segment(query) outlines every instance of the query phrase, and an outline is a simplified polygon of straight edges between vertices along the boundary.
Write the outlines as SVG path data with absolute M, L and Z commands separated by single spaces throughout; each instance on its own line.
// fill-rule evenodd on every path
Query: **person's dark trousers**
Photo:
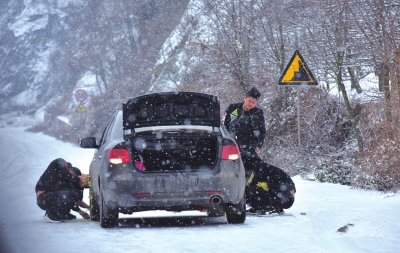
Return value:
M 277 167 L 267 163 L 262 168 L 263 176 L 269 179 L 269 184 L 272 195 L 275 195 L 275 198 L 271 198 L 271 204 L 282 209 L 289 209 L 293 205 L 294 201 L 294 196 L 290 192 L 291 190 L 295 190 L 295 185 L 293 181 L 288 174 L 281 169 Z
M 263 162 L 259 156 L 255 151 L 249 151 L 241 150 L 241 155 L 244 166 L 247 171 L 258 171 Z
M 280 208 L 281 209 L 288 209 L 292 206 L 294 202 L 294 198 L 292 194 L 289 192 L 277 192 L 276 195 L 276 200 L 274 205 Z
M 294 198 L 290 192 L 291 189 L 295 189 L 294 184 L 290 177 L 280 168 L 264 162 L 255 154 L 244 156 L 242 157 L 244 165 L 247 171 L 254 171 L 255 175 L 252 184 L 246 187 L 246 200 L 249 205 L 258 210 L 267 209 L 273 206 L 276 209 L 282 211 L 291 207 L 294 202 Z M 257 182 L 263 182 L 263 181 L 268 183 L 268 191 L 264 191 L 263 189 L 256 187 Z
M 246 201 L 250 206 L 256 210 L 263 210 L 265 211 L 271 208 L 271 201 L 275 196 L 271 194 L 271 192 L 269 191 L 265 191 L 262 189 L 256 187 L 255 185 L 250 185 L 252 186 L 246 187 Z
M 71 209 L 74 211 L 78 211 L 80 210 L 76 203 L 80 200 L 80 190 L 74 189 L 67 189 L 58 191 L 50 192 L 46 192 L 40 195 L 37 200 L 37 204 L 40 208 L 48 213 L 53 215 L 57 215 L 60 217 L 65 217 L 69 213 Z
M 258 188 L 252 185 L 246 188 L 246 202 L 252 207 L 257 210 L 267 210 L 273 208 L 280 210 L 285 209 L 289 209 L 293 205 L 294 201 L 294 197 L 292 196 L 290 192 L 283 192 L 277 191 L 273 189 L 269 189 L 267 192 L 262 189 Z
M 247 203 L 252 207 L 258 210 L 261 209 L 265 209 L 265 206 L 269 204 L 269 199 L 267 195 L 266 197 L 265 191 L 261 191 L 257 190 L 256 184 L 253 178 L 253 182 L 245 188 L 246 199 L 246 203 Z M 260 157 L 256 154 L 255 150 L 244 150 L 240 149 L 242 159 L 245 169 L 248 173 L 255 172 L 259 171 L 261 163 L 263 163 Z

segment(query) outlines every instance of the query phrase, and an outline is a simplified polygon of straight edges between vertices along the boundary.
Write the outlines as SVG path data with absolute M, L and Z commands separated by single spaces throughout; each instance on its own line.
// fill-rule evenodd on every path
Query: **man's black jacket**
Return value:
M 78 176 L 74 171 L 71 172 L 72 169 L 69 169 L 66 161 L 62 158 L 58 158 L 51 162 L 40 178 L 36 185 L 35 190 L 36 192 L 40 191 L 44 191 L 48 192 L 60 190 L 69 188 L 70 185 L 79 185 L 80 178 Z
M 224 121 L 224 125 L 229 132 L 237 136 L 237 142 L 239 146 L 246 145 L 254 149 L 258 146 L 261 150 L 266 135 L 265 120 L 263 112 L 259 107 L 255 107 L 249 111 L 245 111 L 242 109 L 243 103 L 238 103 L 229 105 L 225 112 L 226 113 Z

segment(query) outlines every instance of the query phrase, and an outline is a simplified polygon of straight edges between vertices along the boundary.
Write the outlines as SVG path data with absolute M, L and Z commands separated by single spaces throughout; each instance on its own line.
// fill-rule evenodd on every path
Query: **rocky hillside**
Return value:
M 129 1 L 117 0 L 112 2 L 97 0 L 57 0 L 53 1 L 41 0 L 31 1 L 5 0 L 0 2 L 0 120 L 2 125 L 24 125 L 31 122 L 24 121 L 26 115 L 32 121 L 42 121 L 50 105 L 57 103 L 68 104 L 73 113 L 77 107 L 74 95 L 76 90 L 85 88 L 90 98 L 115 91 L 115 87 L 130 87 L 128 97 L 147 92 L 155 64 L 159 55 L 159 50 L 179 22 L 187 6 L 188 1 L 174 0 L 163 0 Z M 62 113 L 68 116 L 69 111 Z

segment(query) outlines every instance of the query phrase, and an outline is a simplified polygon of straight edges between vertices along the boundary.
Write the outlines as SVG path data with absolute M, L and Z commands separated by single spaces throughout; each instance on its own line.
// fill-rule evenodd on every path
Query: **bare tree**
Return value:
M 293 87 L 281 87 L 277 89 L 276 88 L 280 73 L 282 74 L 287 63 L 286 59 L 299 47 L 299 43 L 296 39 L 299 31 L 299 26 L 300 22 L 292 17 L 297 17 L 296 12 L 302 11 L 300 6 L 295 5 L 297 1 L 285 0 L 284 1 L 278 0 L 267 1 L 257 0 L 254 5 L 256 30 L 257 38 L 253 57 L 257 59 L 257 64 L 260 71 L 265 71 L 267 76 L 274 81 L 266 84 L 270 90 L 274 90 L 272 97 L 269 98 L 269 108 L 267 108 L 270 118 L 269 117 L 270 130 L 267 136 L 269 145 L 271 150 L 275 150 L 278 146 L 282 147 L 281 141 L 276 141 L 275 137 L 279 136 L 286 139 L 287 143 L 295 142 L 299 137 L 297 134 L 295 100 L 296 93 Z
M 202 7 L 203 11 L 203 15 L 207 16 L 211 22 L 211 26 L 215 28 L 210 30 L 212 37 L 216 40 L 198 40 L 202 47 L 207 50 L 214 60 L 219 62 L 221 66 L 228 70 L 243 90 L 248 90 L 251 82 L 251 74 L 252 60 L 251 56 L 255 39 L 255 33 L 254 24 L 255 20 L 254 11 L 254 1 L 238 0 L 227 0 L 215 1 L 205 0 Z
M 379 78 L 379 89 L 384 93 L 386 104 L 385 113 L 387 122 L 392 122 L 392 117 L 393 113 L 398 114 L 398 108 L 400 108 L 400 99 L 397 106 L 397 109 L 393 110 L 391 100 L 391 94 L 394 89 L 398 91 L 398 98 L 400 98 L 400 76 L 398 67 L 399 63 L 400 39 L 400 1 L 396 0 L 379 0 L 375 1 L 355 0 L 352 4 L 348 4 L 351 12 L 358 27 L 361 31 L 366 41 L 368 42 L 371 56 L 374 63 L 375 71 Z M 392 91 L 390 88 L 390 75 L 392 78 Z M 397 115 L 396 117 L 398 122 L 399 118 Z
M 315 30 L 308 28 L 313 47 L 318 54 L 318 58 L 321 62 L 331 78 L 335 81 L 339 91 L 342 95 L 355 138 L 357 141 L 359 152 L 363 152 L 364 148 L 361 133 L 358 124 L 358 118 L 354 109 L 353 109 L 344 83 L 346 79 L 345 70 L 350 70 L 350 72 L 354 79 L 354 58 L 357 54 L 349 53 L 359 50 L 351 40 L 352 32 L 355 26 L 352 22 L 346 1 L 342 0 L 337 1 L 325 0 L 320 2 L 318 15 L 316 19 L 318 26 L 314 25 Z

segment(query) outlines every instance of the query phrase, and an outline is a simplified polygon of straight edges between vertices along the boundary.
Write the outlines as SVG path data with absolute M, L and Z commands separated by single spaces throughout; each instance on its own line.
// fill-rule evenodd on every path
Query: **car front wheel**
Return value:
M 99 209 L 99 205 L 95 199 L 94 196 L 93 191 L 94 190 L 90 189 L 90 214 L 91 220 L 99 221 L 99 213 L 100 213 Z

